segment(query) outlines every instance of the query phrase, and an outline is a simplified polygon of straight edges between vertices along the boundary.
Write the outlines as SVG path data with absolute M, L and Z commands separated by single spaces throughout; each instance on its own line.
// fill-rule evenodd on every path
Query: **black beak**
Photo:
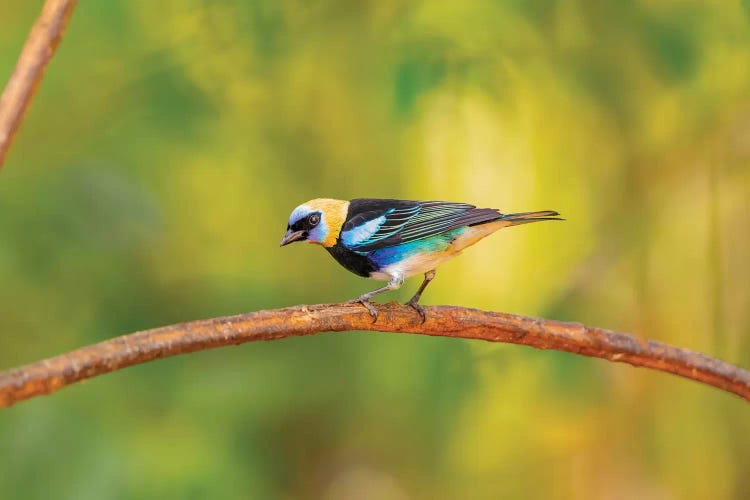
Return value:
M 304 240 L 306 237 L 306 231 L 302 230 L 296 231 L 288 230 L 281 242 L 279 246 L 284 246 L 299 240 Z

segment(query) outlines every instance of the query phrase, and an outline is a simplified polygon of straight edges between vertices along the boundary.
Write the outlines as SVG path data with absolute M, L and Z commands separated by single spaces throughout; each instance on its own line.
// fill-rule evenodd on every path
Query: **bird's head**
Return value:
M 314 199 L 296 207 L 290 215 L 286 233 L 281 242 L 282 246 L 298 241 L 305 241 L 327 247 L 334 246 L 346 218 L 349 202 L 335 199 Z

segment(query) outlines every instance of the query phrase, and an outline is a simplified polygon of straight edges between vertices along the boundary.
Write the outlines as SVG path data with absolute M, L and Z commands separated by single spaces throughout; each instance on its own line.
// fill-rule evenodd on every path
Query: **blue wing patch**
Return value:
M 373 237 L 384 224 L 386 221 L 386 214 L 363 223 L 351 229 L 342 232 L 340 237 L 343 244 L 349 248 L 353 248 L 371 241 Z
M 421 208 L 418 204 L 411 207 L 396 209 L 389 209 L 384 216 L 384 221 L 372 235 L 366 240 L 361 241 L 359 245 L 364 246 L 373 244 L 393 236 L 399 232 L 411 221 L 413 217 L 419 214 Z
M 408 202 L 397 200 L 384 200 L 365 199 L 353 200 L 350 209 L 354 206 L 355 210 L 341 235 L 342 244 L 359 253 L 364 254 L 372 251 L 423 239 L 449 232 L 460 227 L 488 222 L 501 218 L 502 214 L 493 209 L 479 209 L 469 204 L 434 201 L 420 202 Z

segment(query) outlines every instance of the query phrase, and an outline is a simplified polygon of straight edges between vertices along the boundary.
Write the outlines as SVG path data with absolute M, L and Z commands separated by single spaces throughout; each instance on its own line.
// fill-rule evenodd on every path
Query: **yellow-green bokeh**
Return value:
M 290 210 L 314 197 L 384 197 L 465 201 L 506 211 L 558 209 L 568 221 L 531 225 L 500 232 L 441 268 L 423 303 L 447 303 L 563 319 L 632 332 L 750 366 L 750 12 L 747 0 L 638 1 L 630 0 L 251 1 L 81 1 L 0 175 L 0 370 L 128 332 L 180 321 L 296 304 L 347 300 L 378 285 L 343 271 L 323 250 L 305 245 L 278 248 Z M 674 377 L 565 354 L 475 342 L 370 333 L 323 335 L 193 354 L 120 371 L 0 412 L 0 496 L 4 498 L 418 498 L 575 498 L 742 499 L 750 492 L 750 408 L 738 398 Z M 6 0 L 0 16 L 0 79 L 6 80 L 42 2 Z M 416 281 L 386 299 L 408 299 Z

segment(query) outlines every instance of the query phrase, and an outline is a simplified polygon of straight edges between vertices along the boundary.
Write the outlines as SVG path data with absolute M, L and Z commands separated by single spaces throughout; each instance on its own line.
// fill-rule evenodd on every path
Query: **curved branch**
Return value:
M 16 132 L 20 125 L 30 102 L 47 66 L 60 42 L 77 0 L 47 0 L 29 35 L 13 72 L 0 98 L 0 168 L 2 168 L 6 156 Z
M 520 344 L 542 349 L 554 349 L 667 372 L 698 381 L 734 393 L 750 402 L 750 372 L 703 354 L 618 332 L 571 323 L 449 306 L 426 307 L 427 319 L 423 325 L 413 309 L 394 303 L 379 305 L 379 320 L 373 324 L 368 312 L 357 304 L 339 304 L 290 307 L 172 325 L 122 336 L 42 361 L 0 373 L 0 408 L 37 396 L 51 393 L 76 382 L 148 361 L 206 349 L 261 340 L 270 340 L 328 332 L 359 330 L 408 333 Z

